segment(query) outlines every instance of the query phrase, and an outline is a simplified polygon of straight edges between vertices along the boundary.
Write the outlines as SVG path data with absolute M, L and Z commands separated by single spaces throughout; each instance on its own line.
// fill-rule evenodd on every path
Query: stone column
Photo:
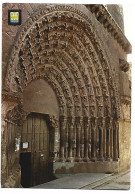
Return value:
M 73 157 L 75 160 L 76 154 L 76 128 L 75 119 L 74 121 L 73 134 L 73 149 L 72 147 L 73 153 Z
M 103 135 L 104 125 L 105 121 L 104 118 L 101 118 L 99 128 L 99 139 L 100 137 L 99 145 L 99 160 L 103 161 L 103 144 L 104 146 Z
M 63 162 L 65 161 L 64 155 L 64 151 L 65 145 L 64 147 L 65 143 L 65 133 L 66 123 L 66 119 L 63 115 L 63 118 L 61 115 L 60 120 L 60 161 Z
M 72 162 L 73 160 L 73 149 L 72 151 L 73 147 L 73 134 L 74 122 L 74 118 L 73 117 L 69 117 L 68 119 L 69 133 L 69 150 L 68 157 L 68 161 Z
M 119 158 L 119 120 L 117 120 L 117 126 L 116 124 L 117 132 L 117 161 Z
M 88 156 L 90 160 L 91 158 L 91 120 L 89 119 L 88 133 Z
M 81 131 L 81 127 L 82 121 L 81 117 L 77 117 L 76 120 L 76 161 L 80 161 L 80 145 Z
M 97 118 L 97 122 L 96 135 L 96 160 L 99 160 L 99 136 L 100 130 L 99 132 L 100 128 L 100 118 Z
M 111 130 L 110 128 L 111 132 L 110 130 L 111 135 L 110 133 L 111 139 L 110 145 L 111 143 L 110 148 L 110 154 L 111 152 L 110 156 L 112 160 L 113 158 L 113 119 L 111 117 Z
M 68 157 L 68 144 L 69 146 L 68 140 L 69 130 L 68 123 L 66 124 L 65 133 L 65 154 L 64 152 L 65 156 L 66 160 Z
M 114 147 L 113 145 L 114 153 L 113 151 L 114 155 L 113 153 L 113 158 L 116 162 L 118 159 L 118 150 L 119 152 L 118 148 L 119 150 L 118 143 L 118 137 L 119 129 L 119 125 L 118 121 L 114 121 L 113 137 L 115 139 L 113 141 Z
M 96 160 L 96 137 L 97 123 L 97 119 L 99 118 L 95 117 L 97 118 L 91 118 L 91 124 L 92 138 L 92 147 L 91 160 L 94 161 Z
M 103 140 L 104 138 L 103 149 L 104 150 L 103 153 L 104 158 L 106 161 L 106 118 L 104 116 L 103 121 Z
M 82 121 L 80 133 L 81 134 L 80 137 L 80 152 L 81 160 L 83 160 L 84 156 L 84 128 L 83 121 Z
M 112 120 L 109 116 L 107 119 L 106 125 L 107 133 L 107 160 L 111 161 L 109 160 L 112 158 L 110 157 L 111 155 L 111 151 L 110 153 L 111 149 L 111 132 Z
M 57 161 L 58 159 L 58 154 L 60 146 L 60 142 L 59 129 L 59 125 L 58 121 L 56 121 L 55 126 L 56 127 L 52 130 L 56 130 L 54 131 L 55 135 L 54 146 L 54 157 L 53 162 Z
M 88 152 L 88 135 L 89 125 L 89 121 L 88 117 L 85 117 L 84 120 L 84 161 L 87 161 L 85 162 L 89 161 Z

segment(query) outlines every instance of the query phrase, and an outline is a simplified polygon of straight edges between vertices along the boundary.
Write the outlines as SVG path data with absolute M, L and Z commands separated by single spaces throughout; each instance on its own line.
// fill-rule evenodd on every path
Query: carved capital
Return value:
M 127 72 L 128 71 L 130 66 L 129 67 L 129 63 L 125 60 L 123 59 L 119 59 L 120 68 L 122 71 Z
M 20 104 L 16 106 L 11 110 L 9 111 L 8 112 L 6 116 L 6 119 L 12 122 L 17 124 L 18 125 L 22 125 L 23 121 L 22 119 L 23 117 L 23 112 L 22 107 Z
M 124 104 L 128 105 L 129 104 L 130 106 L 131 102 L 131 97 L 129 96 L 121 96 L 121 102 Z

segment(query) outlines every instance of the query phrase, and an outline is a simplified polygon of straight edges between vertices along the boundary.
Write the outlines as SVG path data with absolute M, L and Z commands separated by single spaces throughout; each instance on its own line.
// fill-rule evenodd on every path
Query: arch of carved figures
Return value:
M 118 125 L 117 120 L 120 114 L 118 92 L 110 65 L 108 61 L 102 44 L 89 18 L 79 11 L 72 7 L 59 5 L 46 8 L 38 11 L 30 18 L 20 34 L 13 50 L 9 63 L 6 81 L 6 87 L 9 91 L 22 93 L 25 88 L 33 80 L 41 78 L 47 81 L 54 91 L 56 95 L 59 106 L 60 147 L 60 153 L 59 158 L 63 161 L 73 159 L 76 161 L 103 160 L 109 159 L 118 160 Z

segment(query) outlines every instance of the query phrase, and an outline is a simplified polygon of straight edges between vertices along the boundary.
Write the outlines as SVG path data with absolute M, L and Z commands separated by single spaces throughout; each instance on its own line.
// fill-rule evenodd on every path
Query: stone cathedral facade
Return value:
M 2 178 L 2 187 L 20 187 L 20 185 L 30 187 L 53 179 L 55 174 L 62 173 L 104 172 L 109 173 L 113 172 L 117 173 L 130 168 L 130 142 L 131 82 L 128 75 L 129 65 L 127 61 L 127 54 L 131 53 L 131 46 L 124 33 L 122 10 L 121 6 L 117 5 L 85 5 L 29 4 L 3 4 L 3 18 L 2 77 L 2 139 L 2 168 L 1 172 Z M 22 24 L 17 26 L 8 25 L 8 10 L 21 10 L 22 18 Z

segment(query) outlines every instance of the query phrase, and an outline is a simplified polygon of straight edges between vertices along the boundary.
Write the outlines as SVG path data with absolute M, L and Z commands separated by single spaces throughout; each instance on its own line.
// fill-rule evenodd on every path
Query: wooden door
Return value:
M 36 185 L 41 184 L 48 181 L 49 173 L 49 132 L 47 124 L 45 117 L 45 115 L 37 113 L 33 113 L 29 115 L 23 125 L 22 136 L 22 142 L 28 142 L 28 147 L 27 151 L 30 152 L 31 152 L 31 186 L 35 186 Z
M 21 172 L 21 185 L 25 188 L 29 188 L 31 185 L 31 153 L 29 152 L 24 152 L 20 154 L 20 158 Z

